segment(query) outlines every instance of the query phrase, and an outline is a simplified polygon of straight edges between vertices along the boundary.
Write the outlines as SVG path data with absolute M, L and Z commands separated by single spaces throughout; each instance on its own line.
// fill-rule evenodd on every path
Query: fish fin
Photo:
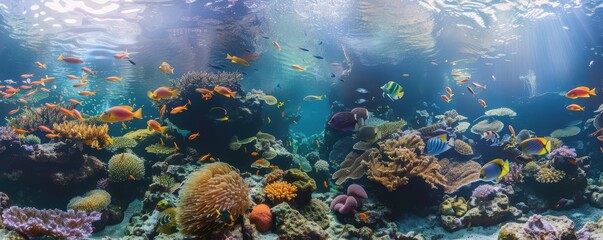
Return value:
M 590 90 L 589 89 L 589 94 L 593 96 L 597 96 L 595 90 L 597 89 L 594 88 Z
M 64 58 L 62 54 L 60 54 L 57 60 L 62 61 Z
M 401 99 L 404 95 L 405 92 L 402 91 L 400 92 L 396 95 L 397 98 L 395 99 Z
M 154 100 L 156 99 L 153 97 L 153 93 L 150 91 L 148 91 L 147 94 L 148 97 Z
M 142 108 L 139 108 L 136 112 L 135 110 L 133 117 L 135 118 L 142 119 Z
M 508 160 L 505 160 L 503 163 L 502 160 L 503 159 L 497 159 L 501 161 L 500 162 L 502 162 L 501 169 L 501 172 L 498 178 L 498 179 L 502 179 L 502 177 L 504 177 L 509 171 L 509 164 Z
M 447 134 L 445 133 L 442 134 L 435 137 L 443 141 L 444 142 L 448 141 L 447 140 Z
M 233 59 L 233 57 L 227 53 L 226 59 Z
M 160 132 L 163 133 L 168 129 L 168 126 L 162 126 L 164 127 L 160 127 Z

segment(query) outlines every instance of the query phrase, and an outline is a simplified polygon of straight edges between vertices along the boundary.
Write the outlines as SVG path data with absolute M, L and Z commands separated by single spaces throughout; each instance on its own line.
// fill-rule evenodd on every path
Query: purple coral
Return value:
M 347 194 L 341 194 L 334 198 L 330 205 L 331 210 L 337 212 L 341 214 L 349 214 L 354 212 L 359 206 L 359 200 L 368 198 L 367 194 L 363 187 L 357 184 L 351 184 L 347 190 Z
M 100 219 L 101 214 L 97 212 L 92 212 L 88 214 L 84 211 L 79 211 L 69 210 L 66 212 L 56 209 L 52 210 L 40 210 L 33 208 L 20 208 L 14 206 L 3 211 L 2 216 L 4 225 L 8 228 L 13 229 L 25 234 L 30 237 L 37 237 L 50 236 L 54 238 L 72 240 L 81 239 L 90 235 L 93 231 L 92 223 Z
M 97 181 L 97 186 L 96 184 L 97 189 L 101 189 L 105 190 L 108 187 L 109 183 L 109 179 L 107 178 L 102 178 Z
M 30 145 L 21 145 L 21 148 L 25 150 L 26 152 L 31 153 L 34 151 L 34 146 Z
M 559 232 L 547 221 L 543 219 L 541 215 L 536 214 L 536 215 L 531 216 L 528 220 L 524 225 L 524 229 L 525 233 L 535 239 L 558 239 Z
M 474 198 L 482 201 L 486 201 L 490 199 L 498 190 L 498 188 L 492 185 L 486 184 L 479 186 L 473 190 L 472 194 L 472 198 Z
M 559 157 L 573 158 L 577 157 L 576 150 L 575 148 L 570 148 L 564 145 L 564 146 L 558 148 L 551 151 L 547 156 L 548 159 L 552 159 L 556 157 L 561 156 Z
M 5 141 L 14 141 L 19 139 L 19 137 L 18 135 L 14 133 L 13 129 L 11 127 L 1 126 L 0 129 L 0 140 Z

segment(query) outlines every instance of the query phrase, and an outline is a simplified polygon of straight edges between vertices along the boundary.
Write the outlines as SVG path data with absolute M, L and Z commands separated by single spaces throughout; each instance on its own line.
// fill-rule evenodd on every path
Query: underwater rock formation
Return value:
M 246 184 L 237 171 L 233 167 L 226 163 L 211 163 L 204 165 L 204 167 L 192 173 L 183 185 L 180 191 L 181 200 L 178 206 L 177 222 L 179 223 L 181 232 L 187 235 L 201 237 L 211 236 L 224 230 L 229 227 L 220 216 L 216 213 L 216 208 L 219 211 L 228 211 L 235 220 L 247 211 L 250 205 L 249 197 L 249 189 Z
M 575 226 L 573 222 L 565 216 L 533 215 L 529 218 L 527 222 L 523 224 L 514 222 L 503 225 L 497 239 L 512 240 L 531 240 L 552 239 L 569 240 L 576 239 Z M 587 238 L 579 238 L 582 239 L 589 239 Z
M 12 229 L 14 229 L 30 237 L 42 237 L 47 236 L 59 239 L 77 240 L 89 236 L 93 230 L 92 223 L 101 219 L 101 214 L 97 212 L 86 213 L 85 211 L 79 211 L 69 210 L 66 212 L 57 209 L 51 210 L 40 210 L 33 208 L 20 208 L 14 206 L 3 211 L 2 216 L 4 225 Z
M 309 220 L 305 217 L 297 210 L 293 209 L 288 203 L 282 203 L 273 207 L 272 210 L 276 220 L 276 232 L 278 235 L 278 239 L 286 240 L 303 239 L 324 240 L 328 239 L 328 233 L 322 229 L 320 225 L 314 222 Z
M 272 219 L 273 218 L 271 210 L 269 206 L 265 204 L 259 204 L 255 206 L 254 206 L 250 214 L 249 215 L 249 219 L 251 223 L 253 223 L 260 232 L 265 232 L 270 230 L 273 222 Z

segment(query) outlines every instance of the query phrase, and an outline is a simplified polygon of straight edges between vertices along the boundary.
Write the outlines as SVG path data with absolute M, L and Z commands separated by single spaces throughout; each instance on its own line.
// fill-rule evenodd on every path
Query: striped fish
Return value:
M 520 147 L 525 153 L 529 154 L 538 155 L 542 155 L 550 153 L 551 149 L 551 143 L 545 138 L 529 138 L 524 140 L 520 143 Z
M 382 94 L 384 98 L 387 95 L 389 99 L 393 101 L 396 100 L 400 99 L 404 96 L 404 92 L 401 90 L 403 89 L 401 85 L 392 81 L 391 80 L 380 88 L 384 91 L 383 92 Z
M 426 153 L 426 155 L 435 156 L 436 156 L 450 149 L 451 147 L 447 142 L 447 135 L 445 134 L 441 134 L 441 135 L 431 138 L 427 141 L 425 149 Z
M 480 178 L 484 181 L 497 181 L 503 178 L 509 171 L 509 164 L 507 159 L 507 161 L 500 159 L 495 159 L 483 165 L 480 172 Z
M 158 219 L 159 226 L 160 225 L 166 225 L 170 223 L 171 223 L 172 220 L 170 215 L 169 214 L 161 213 Z

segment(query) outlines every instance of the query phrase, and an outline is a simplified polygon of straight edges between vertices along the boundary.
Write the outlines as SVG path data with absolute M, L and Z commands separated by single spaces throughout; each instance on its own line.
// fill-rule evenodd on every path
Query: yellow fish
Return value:
M 248 61 L 245 60 L 236 56 L 232 56 L 227 53 L 226 59 L 231 60 L 231 62 L 237 64 L 245 66 L 249 66 L 249 65 Z
M 277 104 L 277 108 L 279 108 L 283 107 L 285 103 L 284 102 L 280 102 Z
M 109 123 L 120 122 L 129 121 L 135 118 L 142 119 L 142 108 L 139 109 L 132 113 L 133 109 L 131 106 L 116 106 L 106 110 L 100 117 L 103 122 L 111 122 Z
M 168 63 L 164 61 L 165 62 L 162 62 L 160 66 L 159 65 L 159 69 L 164 73 L 169 74 L 174 74 L 174 68 Z

